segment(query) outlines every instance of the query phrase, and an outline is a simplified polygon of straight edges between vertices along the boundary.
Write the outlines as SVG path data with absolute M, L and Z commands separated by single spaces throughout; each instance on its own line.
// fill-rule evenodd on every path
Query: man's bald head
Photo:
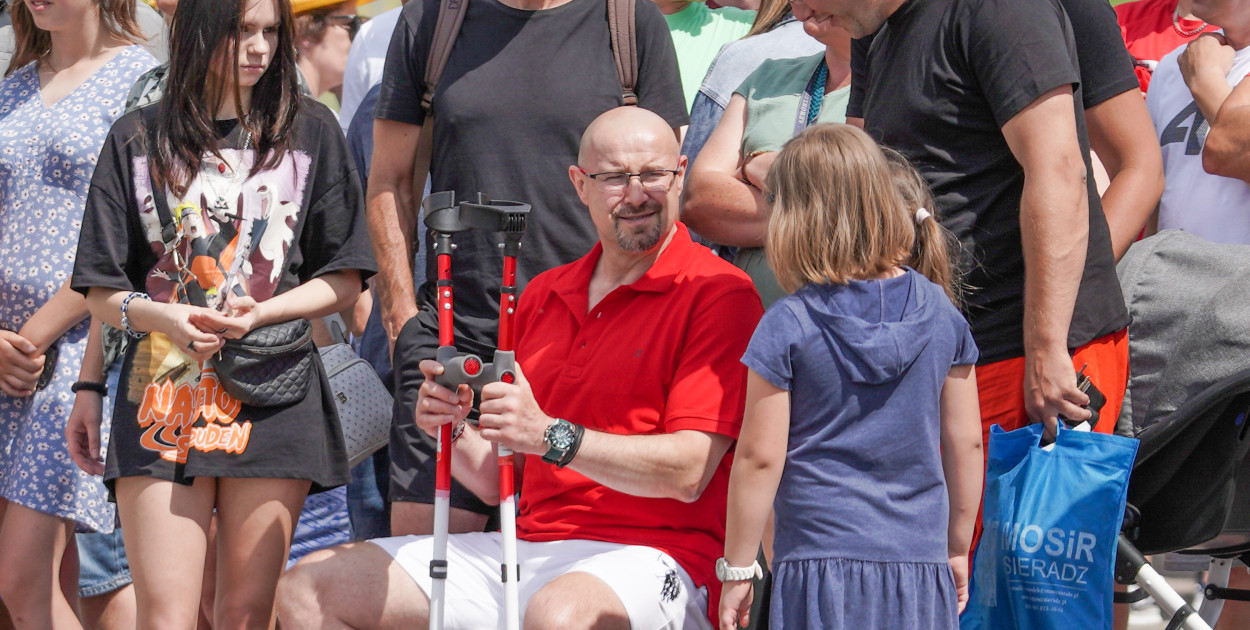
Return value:
M 597 117 L 583 133 L 577 165 L 570 166 L 569 176 L 582 202 L 586 204 L 608 256 L 623 252 L 626 256 L 653 253 L 667 234 L 671 234 L 677 215 L 686 161 L 681 155 L 675 133 L 663 119 L 651 111 L 636 107 L 618 107 Z
M 674 131 L 665 120 L 650 110 L 632 106 L 623 106 L 605 112 L 592 121 L 583 133 L 579 149 L 578 160 L 580 164 L 588 164 L 625 146 L 637 147 L 644 146 L 654 151 L 677 156 L 680 150 Z

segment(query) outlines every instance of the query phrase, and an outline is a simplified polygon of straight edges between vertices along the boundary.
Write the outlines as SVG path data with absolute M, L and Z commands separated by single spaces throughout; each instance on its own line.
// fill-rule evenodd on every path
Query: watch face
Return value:
M 547 436 L 547 440 L 551 448 L 562 450 L 568 450 L 572 446 L 574 438 L 574 433 L 572 428 L 568 423 L 558 422 L 548 429 Z

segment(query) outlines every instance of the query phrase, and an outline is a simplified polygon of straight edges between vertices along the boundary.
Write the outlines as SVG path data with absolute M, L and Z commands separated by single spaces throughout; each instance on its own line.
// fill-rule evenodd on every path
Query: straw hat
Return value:
M 298 15 L 313 10 L 342 3 L 346 0 L 291 0 L 292 9 L 294 14 Z M 356 4 L 364 4 L 371 0 L 356 0 Z

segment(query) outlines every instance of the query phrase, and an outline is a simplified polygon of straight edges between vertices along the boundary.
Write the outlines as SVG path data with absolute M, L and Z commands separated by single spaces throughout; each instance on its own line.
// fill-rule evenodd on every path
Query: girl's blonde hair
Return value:
M 904 155 L 890 147 L 881 147 L 896 187 L 905 205 L 916 219 L 915 224 L 917 235 L 908 264 L 944 289 L 953 303 L 961 304 L 963 285 L 953 258 L 960 248 L 957 238 L 941 225 L 936 203 L 931 190 L 921 175 Z
M 810 282 L 844 284 L 851 280 L 876 278 L 900 265 L 911 265 L 955 296 L 950 281 L 952 275 L 943 230 L 934 217 L 916 223 L 917 208 L 901 194 L 890 164 L 880 147 L 862 130 L 847 125 L 825 124 L 811 126 L 787 143 L 773 163 L 766 182 L 774 198 L 766 243 L 766 256 L 781 286 L 791 292 Z M 946 259 L 945 267 L 934 263 Z

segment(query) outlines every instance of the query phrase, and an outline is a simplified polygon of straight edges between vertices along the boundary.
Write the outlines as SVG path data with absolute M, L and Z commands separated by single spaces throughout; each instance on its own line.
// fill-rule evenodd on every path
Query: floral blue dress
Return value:
M 115 120 L 123 113 L 123 103 L 130 88 L 139 76 L 158 62 L 138 45 L 123 49 L 69 94 L 49 108 L 43 103 L 35 62 L 22 67 L 0 82 L 0 328 L 16 331 L 66 282 L 72 272 L 86 197 L 103 140 Z M 53 377 L 47 386 L 29 398 L 17 399 L 0 392 L 0 497 L 28 508 L 78 522 L 80 529 L 111 531 L 115 517 L 101 481 L 82 472 L 69 457 L 63 432 L 75 398 L 69 388 L 78 375 L 85 351 L 88 323 L 85 319 L 55 342 L 59 352 Z

